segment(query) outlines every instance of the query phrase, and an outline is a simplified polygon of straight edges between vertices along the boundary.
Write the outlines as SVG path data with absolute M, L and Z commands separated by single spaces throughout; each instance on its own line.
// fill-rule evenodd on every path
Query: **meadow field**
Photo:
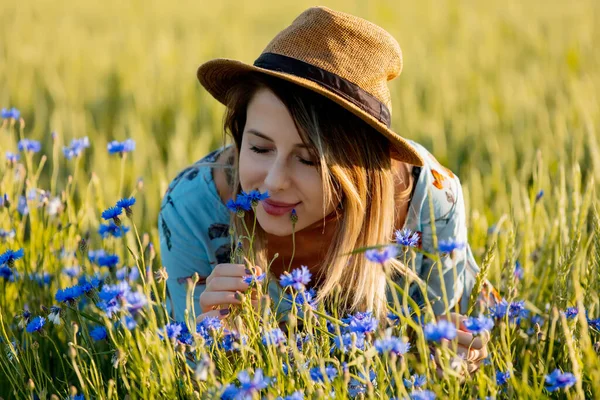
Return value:
M 303 1 L 117 1 L 7 0 L 0 2 L 0 322 L 0 397 L 6 399 L 275 398 L 469 398 L 600 398 L 600 203 L 597 198 L 600 174 L 600 3 L 596 1 L 519 0 L 325 1 L 319 4 L 366 18 L 388 30 L 399 42 L 405 59 L 402 74 L 389 84 L 393 95 L 392 128 L 401 135 L 420 142 L 461 179 L 468 216 L 469 242 L 483 273 L 507 302 L 485 314 L 494 321 L 489 357 L 478 372 L 463 382 L 455 371 L 453 347 L 439 345 L 422 327 L 433 320 L 429 309 L 394 309 L 387 321 L 372 321 L 378 328 L 357 333 L 358 316 L 327 315 L 321 308 L 303 304 L 304 327 L 281 336 L 270 316 L 245 309 L 234 316 L 236 330 L 228 330 L 213 321 L 196 326 L 192 315 L 187 321 L 169 321 L 166 313 L 165 282 L 158 242 L 158 213 L 163 193 L 179 171 L 223 144 L 222 119 L 224 108 L 198 84 L 195 73 L 201 63 L 217 56 L 253 62 L 273 36 L 313 3 Z M 439 377 L 429 357 L 430 347 L 440 358 L 444 373 Z M 116 205 L 121 226 L 102 212 Z

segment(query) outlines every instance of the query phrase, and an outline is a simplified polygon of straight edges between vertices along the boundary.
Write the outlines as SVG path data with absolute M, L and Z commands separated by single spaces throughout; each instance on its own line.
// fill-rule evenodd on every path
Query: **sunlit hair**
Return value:
M 321 175 L 324 187 L 323 214 L 325 214 L 328 204 L 335 204 L 339 224 L 322 265 L 317 301 L 331 301 L 337 291 L 344 311 L 350 312 L 371 310 L 379 319 L 385 317 L 387 283 L 381 266 L 368 261 L 363 254 L 348 256 L 349 252 L 358 248 L 393 242 L 393 234 L 399 220 L 400 208 L 409 199 L 412 182 L 403 193 L 395 193 L 395 179 L 413 179 L 406 163 L 398 175 L 393 173 L 388 140 L 353 114 L 321 95 L 282 80 L 258 74 L 252 76 L 233 86 L 228 93 L 227 108 L 224 118 L 224 132 L 234 140 L 233 186 L 231 193 L 240 193 L 241 189 L 238 173 L 238 163 L 248 104 L 259 88 L 268 88 L 285 104 L 295 123 L 302 141 L 307 145 Z M 257 225 L 254 246 L 256 264 L 263 266 L 269 265 L 263 230 Z M 385 264 L 395 275 L 408 273 L 405 267 L 398 259 Z M 239 217 L 232 216 L 231 222 L 238 232 L 245 232 Z M 250 226 L 255 215 L 246 212 L 246 226 Z

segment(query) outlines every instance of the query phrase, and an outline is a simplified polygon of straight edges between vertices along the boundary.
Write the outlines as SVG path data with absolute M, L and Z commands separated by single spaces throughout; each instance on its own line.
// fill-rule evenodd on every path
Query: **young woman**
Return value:
M 434 238 L 450 247 L 439 266 L 420 252 L 406 265 L 394 258 L 387 263 L 400 279 L 413 273 L 427 283 L 427 293 L 422 293 L 413 285 L 409 293 L 421 305 L 426 296 L 438 316 L 457 308 L 464 314 L 479 269 L 468 246 L 463 197 L 459 179 L 418 143 L 403 138 L 391 130 L 391 102 L 387 82 L 400 74 L 402 64 L 401 50 L 393 37 L 383 29 L 363 19 L 323 7 L 307 9 L 272 40 L 253 65 L 225 59 L 212 60 L 199 67 L 198 77 L 202 85 L 218 100 L 227 106 L 223 129 L 234 142 L 211 153 L 179 174 L 172 182 L 163 200 L 159 220 L 161 255 L 169 276 L 167 283 L 173 316 L 180 321 L 185 316 L 187 284 L 196 272 L 200 277 L 194 296 L 195 315 L 227 317 L 230 307 L 240 303 L 239 294 L 249 288 L 242 278 L 250 272 L 244 265 L 230 263 L 230 226 L 243 233 L 241 221 L 224 204 L 242 191 L 268 192 L 269 198 L 257 205 L 254 249 L 259 274 L 278 253 L 268 272 L 274 276 L 267 290 L 282 313 L 287 304 L 278 301 L 281 291 L 276 279 L 289 268 L 309 267 L 318 301 L 327 300 L 338 287 L 347 312 L 370 310 L 381 319 L 386 313 L 389 291 L 382 268 L 362 255 L 348 256 L 353 249 L 393 242 L 395 233 L 405 228 L 415 232 L 416 246 L 435 254 Z M 472 343 L 472 335 L 460 331 L 459 342 L 475 370 L 487 353 L 484 339 Z M 290 214 L 293 209 L 297 214 L 293 247 Z M 255 213 L 246 212 L 246 224 L 251 226 Z M 460 319 L 459 314 L 447 314 Z

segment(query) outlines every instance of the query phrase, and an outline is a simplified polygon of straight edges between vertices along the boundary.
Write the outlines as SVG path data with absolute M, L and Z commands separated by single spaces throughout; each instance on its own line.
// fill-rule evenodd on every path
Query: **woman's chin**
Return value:
M 289 215 L 285 216 L 274 216 L 270 215 L 262 210 L 258 210 L 257 217 L 257 221 L 265 232 L 272 235 L 277 236 L 283 237 L 287 236 L 292 235 L 292 223 L 289 218 Z M 296 225 L 296 233 L 298 230 L 298 225 Z
M 281 226 L 282 224 L 272 220 L 268 221 L 258 219 L 258 222 L 263 230 L 268 234 L 281 237 L 290 236 L 292 233 L 291 222 L 289 227 Z

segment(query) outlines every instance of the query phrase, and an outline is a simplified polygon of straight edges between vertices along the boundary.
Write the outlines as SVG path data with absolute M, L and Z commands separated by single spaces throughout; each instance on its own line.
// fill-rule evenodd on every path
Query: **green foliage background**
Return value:
M 533 189 L 532 175 L 541 159 L 543 176 L 535 183 L 552 195 L 561 165 L 567 169 L 577 161 L 584 175 L 600 173 L 598 142 L 600 53 L 597 46 L 600 38 L 600 4 L 595 1 L 499 1 L 404 1 L 326 1 L 321 4 L 364 17 L 391 32 L 403 48 L 404 66 L 401 76 L 389 83 L 393 94 L 393 129 L 426 145 L 442 163 L 459 175 L 465 186 L 471 226 L 476 234 L 511 209 L 522 210 L 523 200 Z M 161 194 L 175 173 L 221 143 L 221 120 L 223 107 L 202 89 L 195 77 L 197 66 L 208 59 L 222 57 L 252 62 L 275 34 L 313 3 L 302 1 L 265 2 L 219 1 L 40 1 L 5 1 L 0 4 L 0 105 L 20 108 L 28 124 L 29 136 L 49 144 L 51 131 L 56 131 L 67 145 L 71 138 L 87 135 L 94 145 L 86 161 L 86 170 L 108 180 L 114 164 L 106 152 L 107 141 L 134 138 L 138 145 L 126 177 L 130 186 L 141 176 L 145 183 L 146 229 L 153 227 Z M 106 196 L 117 197 L 115 185 L 105 182 Z
M 540 308 L 548 302 L 561 307 L 574 304 L 581 286 L 590 315 L 598 317 L 598 261 L 600 242 L 594 244 L 592 211 L 597 205 L 596 187 L 600 177 L 600 1 L 527 1 L 425 0 L 417 2 L 381 1 L 324 1 L 320 4 L 365 18 L 387 29 L 400 43 L 404 56 L 403 73 L 389 84 L 393 94 L 392 127 L 401 134 L 424 144 L 439 160 L 462 179 L 468 213 L 469 239 L 477 260 L 481 260 L 492 235 L 498 239 L 497 256 L 491 260 L 487 277 L 505 294 L 511 293 Z M 81 161 L 76 187 L 83 188 L 93 179 L 96 201 L 82 203 L 83 213 L 97 213 L 138 187 L 135 221 L 140 232 L 148 232 L 157 244 L 156 224 L 161 195 L 177 172 L 222 143 L 222 106 L 202 89 L 195 76 L 196 67 L 208 59 L 222 57 L 252 62 L 272 38 L 312 3 L 303 0 L 274 2 L 260 1 L 67 1 L 0 1 L 0 107 L 18 107 L 26 123 L 25 137 L 40 140 L 44 149 L 52 149 L 51 132 L 56 131 L 58 143 L 66 145 L 74 138 L 88 136 L 92 144 Z M 119 159 L 107 153 L 107 142 L 133 138 L 138 146 L 126 161 L 125 189 L 119 194 Z M 50 188 L 53 169 L 60 171 L 56 192 L 64 189 L 74 167 L 62 157 L 49 159 L 42 172 L 39 187 Z M 524 266 L 524 278 L 517 283 L 509 276 L 516 259 Z M 16 140 L 3 132 L 0 150 L 16 151 Z M 590 381 L 600 381 L 598 360 L 589 362 Z M 537 205 L 533 200 L 540 189 L 546 193 Z M 98 225 L 92 218 L 84 224 Z

